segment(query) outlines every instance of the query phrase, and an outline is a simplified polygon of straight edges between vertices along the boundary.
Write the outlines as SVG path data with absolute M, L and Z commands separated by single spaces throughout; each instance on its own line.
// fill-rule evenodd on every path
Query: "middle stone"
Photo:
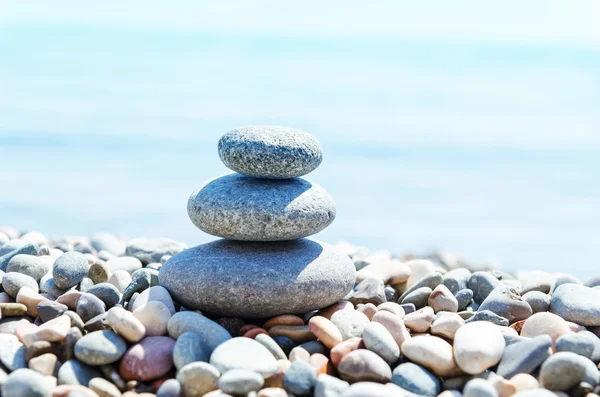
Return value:
M 298 239 L 315 234 L 324 229 L 333 222 L 336 212 L 335 203 L 332 197 L 324 188 L 301 178 L 282 180 L 259 179 L 247 177 L 237 174 L 229 174 L 210 181 L 198 190 L 193 192 L 188 202 L 188 214 L 193 223 L 200 229 L 214 236 L 243 241 L 278 241 Z

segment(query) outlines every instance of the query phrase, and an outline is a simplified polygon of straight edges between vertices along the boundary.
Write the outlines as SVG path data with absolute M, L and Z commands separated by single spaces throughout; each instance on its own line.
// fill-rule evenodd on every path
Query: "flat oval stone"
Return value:
M 422 335 L 410 338 L 403 343 L 401 347 L 401 353 L 413 362 L 421 365 L 433 371 L 436 375 L 444 377 L 456 375 L 461 373 L 454 359 L 453 349 L 451 345 L 443 339 L 435 336 Z
M 148 337 L 144 339 L 139 343 L 132 346 L 125 354 L 121 360 L 119 371 L 122 377 L 127 380 L 131 380 L 146 381 L 158 378 L 166 374 L 173 366 L 173 351 L 176 342 L 169 337 L 158 336 L 156 337 Z
M 583 380 L 586 374 L 586 365 L 585 358 L 574 353 L 570 352 L 558 352 L 549 357 L 542 365 L 540 372 L 540 382 L 543 387 L 551 390 L 560 391 L 566 391 Z
M 159 262 L 164 255 L 173 255 L 182 251 L 187 248 L 185 244 L 166 238 L 136 238 L 129 241 L 126 250 L 126 255 L 134 257 L 140 260 L 144 264 Z
M 160 284 L 168 290 L 173 298 L 188 308 L 197 309 L 220 316 L 249 318 L 268 317 L 286 313 L 304 313 L 330 305 L 342 299 L 354 286 L 355 269 L 353 263 L 346 255 L 329 245 L 305 239 L 286 242 L 260 243 L 220 240 L 194 247 L 174 256 L 163 265 L 160 272 Z
M 274 241 L 291 240 L 309 236 L 323 230 L 333 222 L 336 212 L 335 203 L 331 195 L 322 187 L 300 178 L 285 180 L 273 180 L 249 178 L 238 174 L 229 174 L 210 181 L 198 190 L 193 192 L 188 202 L 188 214 L 194 225 L 205 232 L 215 236 L 244 241 Z
M 226 341 L 219 345 L 213 352 L 210 358 L 210 363 L 222 373 L 232 369 L 245 369 L 257 372 L 266 377 L 273 374 L 277 371 L 277 361 L 267 348 L 252 339 L 243 337 L 238 337 Z
M 193 332 L 185 332 L 178 338 L 174 346 L 173 355 L 173 361 L 175 366 L 178 370 L 193 362 L 201 361 L 208 362 L 210 358 L 210 355 L 213 349 L 205 343 L 199 335 Z
M 126 342 L 120 337 L 112 331 L 104 330 L 102 331 L 95 331 L 87 334 L 77 341 L 75 345 L 75 355 L 77 359 L 86 364 L 91 365 L 101 365 L 110 364 L 119 360 L 123 355 L 127 348 Z
M 5 273 L 16 272 L 24 274 L 34 278 L 38 283 L 44 275 L 49 271 L 51 267 L 50 263 L 39 256 L 24 254 L 20 254 L 13 257 L 9 262 Z
M 244 175 L 257 178 L 285 179 L 298 177 L 309 173 L 318 167 L 322 160 L 322 149 L 315 137 L 304 131 L 294 128 L 279 126 L 269 126 L 251 125 L 231 130 L 220 139 L 218 146 L 219 155 L 223 163 L 229 168 Z
M 35 279 L 27 275 L 19 273 L 14 272 L 12 273 L 8 273 L 3 276 L 1 281 L 2 287 L 6 293 L 12 297 L 16 297 L 19 291 L 23 287 L 28 287 L 37 293 L 39 289 L 38 285 Z
M 63 289 L 68 289 L 80 283 L 87 274 L 88 270 L 88 261 L 84 254 L 75 251 L 71 251 L 65 253 L 58 258 L 56 260 L 53 266 L 53 278 L 57 287 Z
M 92 379 L 98 377 L 102 376 L 100 372 L 97 368 L 85 364 L 77 360 L 73 359 L 67 361 L 61 365 L 58 371 L 58 384 L 65 385 L 80 385 L 87 386 Z
M 241 369 L 233 369 L 225 373 L 219 378 L 218 383 L 219 388 L 225 393 L 228 393 L 234 395 L 244 395 L 258 390 L 263 386 L 264 382 L 263 376 L 253 371 Z
M 390 332 L 381 324 L 377 322 L 371 322 L 365 326 L 363 333 L 363 341 L 367 349 L 377 354 L 385 360 L 390 365 L 394 363 L 400 356 L 400 349 Z
M 399 365 L 392 371 L 392 383 L 396 384 L 404 389 L 422 396 L 436 396 L 440 393 L 441 387 L 440 381 L 438 378 L 425 368 L 413 363 L 408 362 Z
M 552 295 L 550 307 L 551 312 L 560 316 L 565 320 L 574 322 L 584 326 L 600 326 L 600 290 L 595 289 L 580 285 L 574 284 L 564 284 L 555 289 Z
M 209 354 L 220 344 L 232 338 L 227 330 L 217 323 L 198 313 L 190 311 L 177 312 L 168 322 L 167 327 L 169 336 L 177 341 L 185 332 L 193 332 L 199 335 L 203 342 L 209 349 Z
M 350 352 L 342 358 L 338 366 L 338 372 L 343 379 L 351 383 L 367 381 L 381 383 L 386 383 L 390 381 L 392 377 L 392 372 L 388 364 L 379 356 L 371 351 L 363 349 L 359 349 Z
M 507 379 L 511 378 L 516 375 L 522 373 L 531 373 L 541 365 L 551 354 L 550 346 L 553 340 L 547 335 L 540 335 L 530 338 L 525 338 L 525 340 L 506 347 L 502 358 L 497 369 L 497 374 Z

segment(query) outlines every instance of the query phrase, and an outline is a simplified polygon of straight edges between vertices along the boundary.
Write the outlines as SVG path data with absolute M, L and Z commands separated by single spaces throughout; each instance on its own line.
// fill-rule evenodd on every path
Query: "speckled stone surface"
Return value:
M 291 240 L 306 237 L 319 232 L 331 224 L 336 216 L 335 202 L 332 197 L 324 188 L 300 178 L 285 180 L 272 180 L 251 178 L 236 174 L 229 174 L 210 181 L 201 188 L 193 192 L 188 202 L 188 214 L 194 225 L 205 232 L 215 236 L 244 241 L 274 241 Z
M 292 128 L 279 126 L 246 126 L 227 132 L 219 142 L 218 149 L 220 158 L 227 167 L 237 172 L 247 176 L 259 178 L 282 179 L 293 178 L 308 174 L 319 166 L 322 160 L 322 149 L 315 137 L 304 131 Z
M 584 326 L 600 326 L 600 291 L 595 289 L 575 284 L 563 284 L 556 289 L 552 295 L 550 307 L 550 312 L 558 315 L 567 321 L 571 321 Z
M 160 271 L 160 284 L 170 292 L 173 298 L 186 307 L 221 316 L 250 318 L 273 316 L 286 313 L 302 313 L 328 306 L 340 300 L 352 289 L 355 279 L 355 269 L 353 263 L 345 254 L 331 246 L 306 239 L 285 242 L 260 243 L 220 240 L 194 247 L 175 255 L 164 264 Z

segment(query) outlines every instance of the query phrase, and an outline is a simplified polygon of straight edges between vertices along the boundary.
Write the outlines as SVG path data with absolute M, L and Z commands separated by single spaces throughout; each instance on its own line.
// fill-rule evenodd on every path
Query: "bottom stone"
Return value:
M 173 298 L 189 309 L 198 309 L 206 313 L 222 316 L 248 318 L 268 317 L 286 313 L 303 313 L 330 305 L 340 300 L 352 289 L 355 281 L 355 266 L 347 256 L 330 245 L 306 239 L 279 242 L 246 242 L 227 240 L 220 240 L 190 248 L 171 257 L 160 269 L 159 283 L 171 293 Z

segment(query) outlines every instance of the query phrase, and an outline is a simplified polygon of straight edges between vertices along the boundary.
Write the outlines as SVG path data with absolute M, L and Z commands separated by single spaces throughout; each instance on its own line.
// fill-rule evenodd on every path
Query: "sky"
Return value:
M 324 163 L 307 178 L 326 187 L 338 202 L 338 217 L 332 226 L 315 237 L 332 243 L 339 240 L 400 253 L 445 249 L 476 263 L 498 263 L 511 270 L 534 268 L 572 272 L 583 277 L 594 275 L 600 241 L 600 159 L 600 2 L 543 1 L 490 3 L 477 2 L 285 2 L 152 2 L 0 1 L 0 223 L 57 235 L 114 231 L 133 236 L 167 236 L 194 244 L 211 240 L 188 221 L 185 205 L 191 191 L 206 180 L 228 171 L 219 161 L 216 149 L 219 136 L 234 127 L 250 124 L 286 125 L 311 131 L 324 145 Z

